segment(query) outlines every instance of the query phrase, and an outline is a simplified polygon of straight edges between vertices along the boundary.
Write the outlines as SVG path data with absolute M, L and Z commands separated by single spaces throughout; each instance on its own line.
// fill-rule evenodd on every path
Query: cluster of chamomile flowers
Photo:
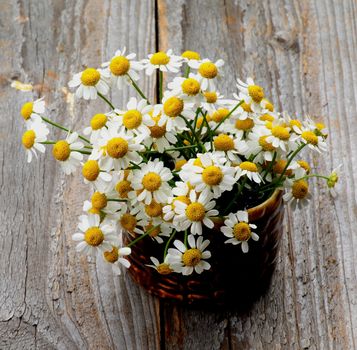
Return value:
M 113 57 L 100 68 L 88 68 L 74 76 L 69 83 L 78 98 L 92 100 L 99 97 L 107 103 L 108 109 L 92 116 L 89 125 L 79 134 L 47 118 L 43 99 L 25 103 L 21 110 L 27 129 L 22 138 L 29 162 L 50 143 L 54 158 L 59 161 L 64 172 L 69 175 L 80 168 L 85 183 L 92 187 L 92 195 L 83 205 L 84 214 L 79 217 L 78 232 L 73 235 L 77 250 L 92 255 L 101 254 L 106 262 L 112 264 L 114 271 L 120 274 L 120 266 L 130 267 L 128 256 L 136 243 L 142 239 L 151 239 L 163 246 L 163 256 L 151 257 L 152 267 L 162 274 L 174 272 L 185 275 L 210 269 L 209 239 L 205 239 L 205 229 L 214 229 L 214 218 L 221 217 L 223 221 L 220 231 L 227 244 L 239 245 L 244 253 L 248 252 L 250 240 L 259 241 L 257 226 L 250 222 L 247 210 L 238 210 L 240 198 L 249 190 L 266 199 L 275 189 L 285 189 L 284 200 L 294 207 L 302 207 L 310 200 L 309 177 L 323 177 L 332 192 L 338 179 L 338 171 L 334 170 L 330 176 L 312 174 L 308 162 L 300 156 L 304 149 L 322 153 L 327 150 L 325 126 L 308 117 L 303 120 L 276 112 L 272 103 L 266 99 L 263 89 L 250 78 L 245 82 L 237 79 L 237 91 L 228 100 L 218 90 L 219 82 L 223 75 L 223 60 L 202 59 L 198 53 L 188 50 L 178 57 L 170 50 L 149 55 L 147 59 L 137 60 L 135 54 L 126 52 L 125 48 L 117 51 Z M 159 78 L 159 94 L 157 103 L 148 100 L 138 84 L 141 71 L 150 76 L 156 73 Z M 128 84 L 135 95 L 120 108 L 116 108 L 107 96 L 111 89 L 121 89 Z M 48 139 L 49 131 L 47 125 L 58 127 L 66 132 L 66 138 L 53 141 Z M 220 203 L 221 194 L 232 191 L 230 205 Z M 124 247 L 122 232 L 128 232 L 135 238 Z M 163 77 L 164 72 L 167 80 L 166 90 Z

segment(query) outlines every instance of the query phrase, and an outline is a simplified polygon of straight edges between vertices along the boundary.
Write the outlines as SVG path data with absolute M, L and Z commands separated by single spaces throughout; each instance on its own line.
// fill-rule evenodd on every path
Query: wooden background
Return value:
M 289 349 L 357 349 L 357 213 L 355 185 L 357 181 L 357 3 L 353 0 L 280 0 L 273 1 L 223 0 L 191 1 L 187 0 L 1 0 L 0 5 L 0 182 L 1 186 L 0 235 L 0 349 Z M 226 94 L 233 89 L 235 78 L 253 75 L 266 90 L 278 107 L 301 115 L 307 113 L 320 116 L 330 129 L 329 154 L 312 159 L 319 172 L 327 172 L 341 163 L 344 176 L 340 185 L 340 197 L 334 203 L 321 183 L 314 187 L 314 199 L 308 209 L 295 213 L 286 210 L 286 227 L 277 268 L 270 291 L 247 313 L 196 311 L 164 303 L 148 295 L 126 277 L 114 278 L 109 266 L 91 264 L 76 254 L 70 238 L 75 229 L 87 189 L 77 177 L 65 178 L 49 153 L 28 166 L 20 141 L 24 126 L 18 112 L 25 101 L 45 95 L 51 116 L 64 124 L 79 127 L 104 106 L 100 101 L 87 104 L 72 100 L 65 87 L 73 73 L 106 60 L 123 44 L 143 58 L 150 52 L 171 47 L 178 53 L 186 49 L 197 50 L 205 57 L 222 58 L 226 61 L 226 76 L 221 91 Z M 34 92 L 19 92 L 9 86 L 12 80 L 33 83 Z M 129 96 L 126 91 L 112 97 L 118 106 Z M 146 90 L 154 91 L 152 81 L 146 80 Z

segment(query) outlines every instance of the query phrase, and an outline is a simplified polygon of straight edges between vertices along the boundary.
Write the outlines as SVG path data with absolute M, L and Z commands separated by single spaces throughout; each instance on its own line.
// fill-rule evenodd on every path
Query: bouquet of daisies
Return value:
M 255 225 L 249 222 L 247 209 L 263 202 L 278 189 L 286 191 L 283 197 L 292 207 L 302 207 L 310 200 L 309 179 L 313 177 L 323 178 L 333 194 L 339 171 L 335 170 L 328 176 L 312 174 L 304 151 L 323 152 L 327 149 L 326 142 L 327 134 L 324 125 L 307 116 L 303 120 L 275 111 L 273 104 L 265 97 L 264 90 L 249 77 L 246 82 L 237 79 L 237 89 L 228 100 L 219 91 L 219 82 L 223 75 L 223 60 L 202 59 L 198 53 L 189 50 L 178 56 L 171 51 L 154 53 L 138 62 L 134 53 L 127 54 L 123 48 L 99 68 L 88 68 L 74 75 L 68 86 L 75 89 L 75 97 L 87 100 L 103 99 L 108 107 L 91 117 L 89 125 L 79 133 L 56 123 L 47 116 L 43 99 L 25 103 L 21 110 L 27 128 L 21 139 L 29 161 L 39 152 L 44 153 L 46 145 L 52 145 L 52 154 L 67 175 L 75 173 L 79 167 L 85 183 L 90 185 L 90 199 L 85 201 L 83 207 L 84 214 L 79 217 L 78 232 L 73 234 L 77 250 L 92 255 L 100 254 L 120 274 L 120 266 L 130 267 L 128 256 L 139 240 L 155 240 L 162 248 L 162 255 L 150 257 L 154 269 L 163 274 L 175 272 L 185 275 L 210 269 L 209 241 L 204 233 L 214 227 L 214 218 L 220 217 L 224 223 L 220 230 L 226 238 L 225 243 L 240 246 L 243 253 L 247 253 L 250 245 L 259 240 Z M 158 80 L 157 102 L 149 100 L 138 84 L 141 70 Z M 133 97 L 118 108 L 107 97 L 111 89 L 121 89 L 126 85 L 132 87 Z M 50 140 L 47 124 L 61 129 L 66 133 L 62 140 Z M 123 245 L 122 232 L 129 232 L 134 238 L 127 246 Z

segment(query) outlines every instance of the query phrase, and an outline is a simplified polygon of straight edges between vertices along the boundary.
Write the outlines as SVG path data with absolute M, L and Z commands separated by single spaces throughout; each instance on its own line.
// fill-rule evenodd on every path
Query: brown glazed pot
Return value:
M 154 269 L 145 265 L 151 264 L 150 255 L 162 260 L 163 246 L 151 239 L 145 238 L 137 243 L 130 256 L 131 265 L 129 272 L 132 278 L 152 294 L 161 298 L 175 300 L 187 304 L 208 307 L 235 306 L 242 309 L 249 307 L 252 302 L 262 295 L 269 285 L 275 266 L 283 229 L 283 220 L 284 210 L 281 191 L 276 190 L 271 197 L 258 206 L 248 209 L 249 221 L 257 225 L 255 232 L 259 235 L 259 241 L 249 240 L 249 252 L 245 254 L 241 249 L 240 245 L 235 246 L 223 243 L 227 238 L 220 232 L 219 228 L 223 223 L 221 219 L 215 220 L 215 227 L 211 230 L 204 230 L 204 237 L 211 240 L 207 250 L 211 251 L 212 257 L 208 260 L 211 265 L 211 269 L 200 274 L 193 273 L 190 277 L 175 273 L 167 275 L 161 275 Z M 136 237 L 126 233 L 125 240 L 127 244 Z M 178 232 L 177 237 L 182 238 Z

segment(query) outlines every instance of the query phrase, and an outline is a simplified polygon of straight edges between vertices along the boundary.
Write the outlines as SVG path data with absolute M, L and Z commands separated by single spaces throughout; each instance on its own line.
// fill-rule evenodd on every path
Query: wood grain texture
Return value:
M 2 209 L 0 213 L 0 349 L 275 349 L 357 349 L 357 232 L 356 228 L 357 138 L 357 6 L 354 0 L 281 0 L 260 2 L 252 0 L 156 0 L 78 0 L 19 0 L 0 1 L 0 181 Z M 45 96 L 51 116 L 67 125 L 78 127 L 105 106 L 101 102 L 73 103 L 65 87 L 72 74 L 86 66 L 97 65 L 112 55 L 115 50 L 124 45 L 142 57 L 158 48 L 173 47 L 176 52 L 187 49 L 198 50 L 203 57 L 222 58 L 227 62 L 221 92 L 226 94 L 233 89 L 236 77 L 254 76 L 270 95 L 277 107 L 299 115 L 310 113 L 320 117 L 330 129 L 330 154 L 310 159 L 320 172 L 328 172 L 341 162 L 344 175 L 339 188 L 341 198 L 333 202 L 323 186 L 316 182 L 313 201 L 307 209 L 297 213 L 287 212 L 286 228 L 278 265 L 270 291 L 250 311 L 243 314 L 231 311 L 213 312 L 194 310 L 161 302 L 147 295 L 126 276 L 114 278 L 109 267 L 101 263 L 96 265 L 77 255 L 70 238 L 76 226 L 83 200 L 88 197 L 87 188 L 75 177 L 65 178 L 49 153 L 27 166 L 23 150 L 19 142 L 23 131 L 19 115 L 20 105 L 29 99 Z M 35 84 L 34 93 L 19 93 L 9 86 L 14 79 Z M 126 90 L 113 96 L 116 105 L 121 105 L 130 95 Z M 145 80 L 145 89 L 153 91 L 153 81 Z

